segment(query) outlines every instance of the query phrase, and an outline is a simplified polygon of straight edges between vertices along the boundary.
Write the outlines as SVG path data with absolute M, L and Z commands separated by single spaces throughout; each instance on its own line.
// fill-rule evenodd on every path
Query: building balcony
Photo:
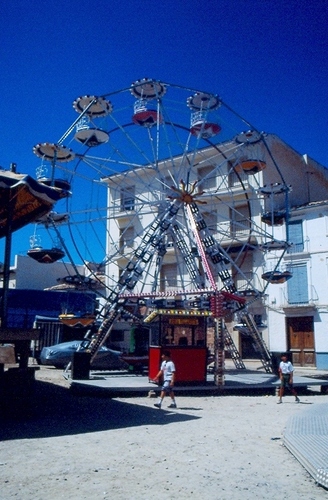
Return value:
M 129 210 L 120 208 L 122 209 L 118 210 L 114 210 L 113 212 L 109 211 L 110 215 L 109 216 L 110 218 L 114 218 L 118 221 L 119 225 L 120 225 L 127 222 L 131 220 L 136 216 L 136 212 L 134 208 L 129 209 Z
M 303 315 L 317 310 L 318 306 L 318 305 L 312 302 L 307 302 L 309 303 L 302 303 L 284 304 L 283 303 L 282 308 L 285 313 L 289 313 L 296 312 L 300 313 Z
M 246 297 L 253 297 L 259 295 L 262 287 L 258 274 L 250 271 L 251 272 L 244 272 L 243 275 L 238 275 L 234 277 L 234 282 L 239 294 Z
M 207 188 L 209 189 L 204 188 L 204 192 L 202 195 L 202 199 L 206 200 L 206 198 L 210 198 L 214 201 L 213 195 L 219 196 L 221 201 L 217 202 L 218 206 L 222 201 L 231 200 L 232 196 L 236 202 L 237 199 L 245 200 L 246 194 L 251 193 L 251 189 L 248 186 L 247 180 L 244 186 L 238 184 L 228 187 L 224 185 L 220 186 L 217 188 Z M 198 190 L 202 191 L 203 189 Z
M 286 289 L 282 290 L 282 294 L 283 298 L 282 301 L 281 308 L 287 313 L 298 311 L 302 311 L 302 314 L 313 311 L 317 310 L 319 306 L 319 297 L 317 292 L 314 286 L 311 286 L 309 289 L 308 297 L 300 297 L 299 300 L 295 297 L 289 297 Z
M 302 254 L 306 253 L 309 254 L 308 244 L 309 242 L 308 241 L 304 242 L 295 244 L 292 243 L 289 247 L 287 251 L 288 256 L 298 254 Z
M 247 250 L 252 248 L 252 246 L 258 246 L 258 241 L 255 235 L 252 234 L 249 225 L 249 220 L 245 219 L 244 221 L 233 222 L 229 221 L 220 223 L 219 226 L 220 233 L 213 234 L 213 236 L 220 244 L 223 248 L 229 252 L 235 252 L 239 251 L 248 244 Z
M 125 254 L 133 252 L 137 247 L 136 241 L 130 241 L 126 242 L 124 241 L 120 241 L 119 244 L 119 253 L 121 254 Z

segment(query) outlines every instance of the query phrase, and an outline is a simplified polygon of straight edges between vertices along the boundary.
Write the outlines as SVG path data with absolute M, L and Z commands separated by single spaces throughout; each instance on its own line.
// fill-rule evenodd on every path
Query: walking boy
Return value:
M 300 401 L 297 395 L 297 393 L 293 386 L 293 374 L 294 368 L 291 362 L 289 361 L 286 353 L 281 354 L 281 361 L 279 365 L 279 375 L 281 384 L 279 391 L 279 397 L 278 404 L 282 404 L 282 399 L 284 392 L 285 387 L 289 388 L 295 397 L 295 400 L 298 404 Z
M 154 404 L 154 406 L 160 409 L 164 398 L 166 394 L 169 394 L 171 398 L 171 403 L 167 408 L 177 408 L 176 401 L 175 403 L 174 389 L 175 373 L 176 371 L 174 362 L 171 359 L 171 355 L 169 351 L 164 351 L 162 355 L 162 362 L 161 367 L 159 371 L 154 380 L 154 381 L 158 382 L 160 377 L 163 377 L 163 383 L 160 395 L 157 403 Z

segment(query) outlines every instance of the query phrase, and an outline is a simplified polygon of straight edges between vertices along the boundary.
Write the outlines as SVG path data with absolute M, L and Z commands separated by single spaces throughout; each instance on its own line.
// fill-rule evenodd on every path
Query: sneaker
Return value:
M 300 400 L 298 396 L 295 397 L 295 402 L 300 403 Z
M 161 404 L 159 403 L 155 403 L 154 406 L 160 409 L 161 408 Z
M 177 405 L 175 403 L 171 403 L 168 407 L 169 408 L 177 408 Z
M 278 404 L 282 404 L 282 400 L 280 400 L 276 403 Z

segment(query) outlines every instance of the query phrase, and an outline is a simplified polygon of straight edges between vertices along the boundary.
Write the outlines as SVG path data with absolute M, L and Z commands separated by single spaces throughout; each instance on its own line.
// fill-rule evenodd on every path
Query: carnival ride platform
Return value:
M 230 368 L 226 370 L 224 376 L 224 384 L 219 386 L 214 383 L 214 374 L 207 374 L 206 382 L 201 384 L 177 384 L 175 388 L 176 395 L 192 395 L 199 396 L 207 394 L 211 395 L 222 394 L 232 394 L 237 393 L 245 395 L 264 394 L 275 395 L 280 384 L 278 377 L 274 374 L 269 374 L 258 369 L 253 369 L 239 370 Z M 150 393 L 159 391 L 159 386 L 153 382 L 145 375 L 137 375 L 129 373 L 117 372 L 100 372 L 91 371 L 89 379 L 81 380 L 69 379 L 71 389 L 80 393 L 103 393 L 111 397 L 133 397 L 139 395 L 146 395 Z M 300 392 L 309 388 L 314 387 L 318 390 L 325 392 L 328 387 L 328 374 L 322 373 L 323 378 L 317 378 L 320 374 L 315 370 L 303 370 L 301 375 L 294 375 L 294 385 Z

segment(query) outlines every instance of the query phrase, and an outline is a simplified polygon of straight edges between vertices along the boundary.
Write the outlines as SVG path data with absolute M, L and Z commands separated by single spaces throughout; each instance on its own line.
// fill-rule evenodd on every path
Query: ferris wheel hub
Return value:
M 173 186 L 171 188 L 175 193 L 174 195 L 167 197 L 170 199 L 175 199 L 180 201 L 187 205 L 194 203 L 206 204 L 206 202 L 198 200 L 197 198 L 204 194 L 204 191 L 200 191 L 196 193 L 195 192 L 196 187 L 198 183 L 197 180 L 191 184 L 185 183 L 182 179 L 180 182 L 180 188 Z

